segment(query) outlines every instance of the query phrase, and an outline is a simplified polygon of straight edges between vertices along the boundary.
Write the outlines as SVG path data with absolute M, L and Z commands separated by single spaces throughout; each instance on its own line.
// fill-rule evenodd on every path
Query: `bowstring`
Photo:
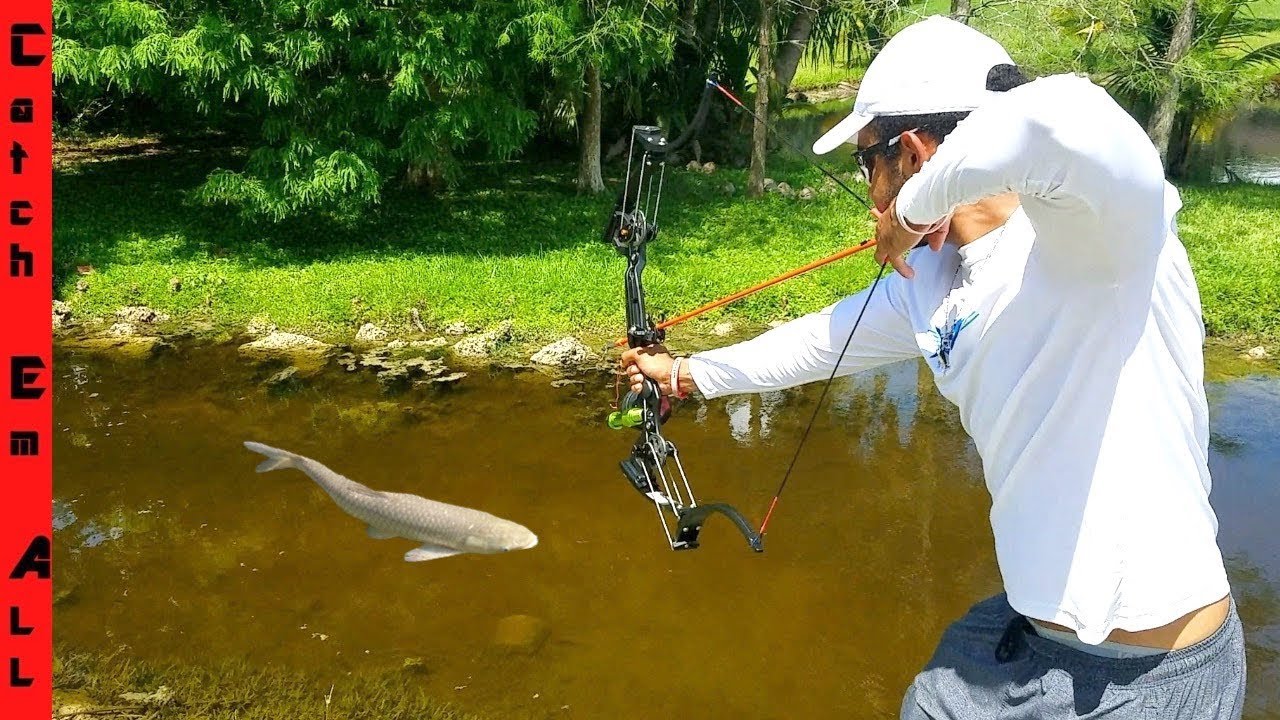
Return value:
M 803 447 L 820 411 L 824 400 L 839 370 L 843 359 L 851 343 L 853 336 L 865 313 L 888 264 L 888 259 L 881 263 L 863 304 L 834 365 L 831 374 L 824 384 L 820 395 L 789 464 L 769 506 L 757 534 L 762 539 L 766 532 L 769 521 L 795 467 Z
M 833 367 L 831 374 L 826 381 L 782 479 L 771 501 L 757 533 L 757 541 L 762 543 L 770 520 L 793 471 L 826 397 L 839 371 L 840 366 L 889 262 L 888 257 L 879 266 L 877 273 Z M 870 202 L 846 184 L 793 143 L 790 139 L 779 133 L 772 123 L 760 117 L 716 80 L 708 78 L 708 83 L 756 121 L 761 123 L 788 147 L 829 178 L 868 209 L 873 210 Z

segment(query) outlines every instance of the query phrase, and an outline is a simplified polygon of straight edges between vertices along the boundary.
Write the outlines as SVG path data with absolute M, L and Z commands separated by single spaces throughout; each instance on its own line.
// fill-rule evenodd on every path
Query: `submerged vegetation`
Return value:
M 102 654 L 58 649 L 54 663 L 55 717 L 133 718 L 145 717 L 157 720 L 276 720 L 287 718 L 330 718 L 334 720 L 480 720 L 476 715 L 466 714 L 432 700 L 412 686 L 417 667 L 407 663 L 405 671 L 372 677 L 343 675 L 331 684 L 320 684 L 316 678 L 284 670 L 255 668 L 239 663 L 225 663 L 212 668 L 177 665 L 154 666 L 135 660 L 123 651 Z

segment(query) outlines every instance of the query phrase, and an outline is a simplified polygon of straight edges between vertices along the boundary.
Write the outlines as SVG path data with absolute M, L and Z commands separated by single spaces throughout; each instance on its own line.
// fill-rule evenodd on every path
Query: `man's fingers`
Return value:
M 935 251 L 940 250 L 945 242 L 946 238 L 949 233 L 950 225 L 950 219 L 937 231 L 926 236 L 926 240 L 930 248 Z
M 898 255 L 890 258 L 890 262 L 896 271 L 906 279 L 910 279 L 914 277 L 914 272 L 910 265 L 906 262 L 906 257 L 902 255 Z

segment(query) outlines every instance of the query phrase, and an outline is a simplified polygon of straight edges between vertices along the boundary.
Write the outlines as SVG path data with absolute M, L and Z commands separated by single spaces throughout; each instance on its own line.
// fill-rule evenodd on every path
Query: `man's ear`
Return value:
M 916 131 L 906 131 L 902 133 L 900 143 L 902 152 L 906 157 L 909 167 L 912 172 L 918 171 L 923 164 L 930 158 L 936 149 L 936 145 L 926 140 Z

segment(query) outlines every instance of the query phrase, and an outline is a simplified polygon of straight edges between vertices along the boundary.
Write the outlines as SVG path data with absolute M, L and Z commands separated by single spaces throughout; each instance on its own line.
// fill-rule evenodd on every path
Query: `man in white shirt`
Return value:
M 870 289 L 736 345 L 695 354 L 678 365 L 662 346 L 628 351 L 622 361 L 634 387 L 647 375 L 668 391 L 698 391 L 708 397 L 789 387 L 912 357 L 925 357 L 942 394 L 954 403 L 983 460 L 998 561 L 1006 592 L 978 604 L 946 631 L 934 656 L 906 693 L 902 718 L 1240 718 L 1244 691 L 1244 640 L 1216 539 L 1217 521 L 1209 502 L 1207 403 L 1203 387 L 1203 330 L 1198 293 L 1174 220 L 1181 203 L 1144 131 L 1102 90 L 1084 78 L 1062 75 L 1026 82 L 999 43 L 966 26 L 935 16 L 896 34 L 869 67 L 850 115 L 815 143 L 816 154 L 855 142 L 878 217 L 876 258 L 898 271 Z

